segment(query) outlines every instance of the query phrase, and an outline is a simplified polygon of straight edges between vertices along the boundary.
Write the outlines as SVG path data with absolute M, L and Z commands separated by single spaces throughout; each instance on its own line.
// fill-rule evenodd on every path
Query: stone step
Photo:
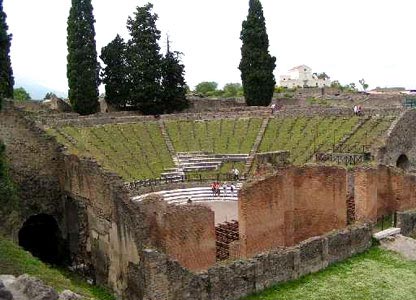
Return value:
M 183 170 L 186 171 L 191 171 L 208 170 L 217 170 L 218 168 L 218 166 L 214 165 L 208 165 L 206 166 L 191 166 L 183 167 Z
M 373 236 L 375 239 L 380 240 L 385 238 L 391 236 L 395 235 L 400 234 L 401 229 L 399 228 L 388 228 L 388 229 L 375 233 Z
M 218 166 L 222 164 L 222 161 L 210 161 L 206 162 L 201 161 L 197 162 L 185 162 L 181 163 L 181 167 L 184 168 L 186 168 L 188 166 Z

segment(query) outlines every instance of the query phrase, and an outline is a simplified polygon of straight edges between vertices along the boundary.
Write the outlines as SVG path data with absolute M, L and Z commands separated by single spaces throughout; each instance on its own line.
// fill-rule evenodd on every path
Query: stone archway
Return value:
M 410 165 L 408 157 L 404 154 L 401 154 L 398 158 L 396 163 L 396 167 L 400 168 L 404 170 L 408 170 Z
M 46 214 L 40 214 L 29 217 L 23 225 L 18 234 L 19 244 L 22 247 L 26 250 L 32 253 L 32 255 L 47 263 L 58 265 L 63 265 L 68 263 L 68 251 L 58 225 L 54 217 Z

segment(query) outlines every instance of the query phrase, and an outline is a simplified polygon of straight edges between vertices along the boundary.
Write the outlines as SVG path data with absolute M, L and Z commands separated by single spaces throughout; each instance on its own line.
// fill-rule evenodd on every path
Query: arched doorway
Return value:
M 51 215 L 43 214 L 35 215 L 26 220 L 19 232 L 18 236 L 19 240 L 19 245 L 28 251 L 32 253 L 32 255 L 47 263 L 58 265 L 66 264 L 68 256 L 63 238 L 62 237 L 59 227 L 55 219 Z
M 402 156 L 401 154 L 397 160 L 396 165 L 399 169 L 400 168 L 404 170 L 407 170 L 409 167 L 409 161 L 408 157 L 404 154 L 402 154 Z

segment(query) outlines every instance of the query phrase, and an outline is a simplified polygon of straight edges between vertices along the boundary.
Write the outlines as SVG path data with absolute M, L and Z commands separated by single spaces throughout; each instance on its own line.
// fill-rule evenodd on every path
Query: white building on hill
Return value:
M 320 79 L 316 74 L 317 73 L 312 73 L 312 69 L 305 65 L 300 65 L 289 70 L 287 75 L 280 76 L 280 86 L 289 88 L 302 87 L 326 87 L 330 86 L 331 82 L 329 77 Z

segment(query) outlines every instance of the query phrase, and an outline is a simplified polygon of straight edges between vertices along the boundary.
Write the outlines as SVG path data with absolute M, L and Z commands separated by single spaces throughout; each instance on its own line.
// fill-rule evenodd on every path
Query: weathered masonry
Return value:
M 416 121 L 416 111 L 407 110 L 395 121 L 379 151 L 375 154 L 382 165 L 373 167 L 359 167 L 350 171 L 342 167 L 312 165 L 300 167 L 290 166 L 278 168 L 271 175 L 248 182 L 241 188 L 238 198 L 238 222 L 216 229 L 214 211 L 198 204 L 180 205 L 170 204 L 155 194 L 135 202 L 136 190 L 128 187 L 121 177 L 103 168 L 93 159 L 67 153 L 64 147 L 44 131 L 44 125 L 26 111 L 15 108 L 9 104 L 0 115 L 0 137 L 5 141 L 13 179 L 18 185 L 22 207 L 10 233 L 21 245 L 42 257 L 51 257 L 55 260 L 90 266 L 97 282 L 111 286 L 123 299 L 235 299 L 280 282 L 292 279 L 321 269 L 332 263 L 366 250 L 371 245 L 371 229 L 367 224 L 388 213 L 416 208 L 416 178 L 405 171 L 416 167 L 416 146 L 414 134 L 408 130 Z M 48 228 L 46 238 L 55 241 L 54 247 L 43 248 L 37 242 L 37 234 L 43 228 Z M 76 122 L 94 122 L 94 117 L 80 118 Z M 217 262 L 219 258 L 228 257 L 227 261 Z M 101 119 L 97 118 L 97 122 L 108 122 Z M 218 250 L 219 240 L 222 248 Z

